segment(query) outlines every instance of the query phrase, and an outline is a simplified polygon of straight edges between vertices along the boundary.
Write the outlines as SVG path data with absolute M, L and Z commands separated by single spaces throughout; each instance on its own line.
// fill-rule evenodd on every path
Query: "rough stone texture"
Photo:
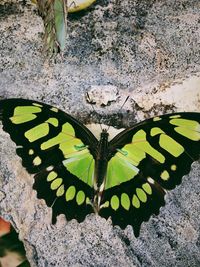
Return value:
M 42 22 L 33 6 L 28 3 L 23 6 L 23 1 L 3 0 L 0 4 L 0 55 L 1 59 L 0 72 L 0 98 L 17 97 L 36 99 L 59 107 L 85 122 L 98 122 L 100 118 L 105 123 L 120 127 L 125 127 L 140 119 L 146 118 L 152 115 L 161 114 L 171 111 L 200 111 L 200 0 L 164 0 L 160 1 L 146 0 L 100 0 L 86 11 L 69 17 L 67 46 L 63 61 L 58 57 L 55 62 L 48 62 L 42 54 Z M 51 224 L 51 209 L 46 207 L 45 202 L 36 198 L 36 192 L 32 190 L 33 179 L 21 166 L 20 160 L 15 153 L 15 146 L 10 140 L 8 135 L 0 130 L 0 215 L 10 220 L 18 231 L 25 245 L 29 261 L 35 266 L 143 266 L 182 266 L 186 267 L 200 266 L 200 227 L 199 223 L 200 205 L 200 167 L 199 163 L 194 163 L 190 174 L 184 177 L 181 185 L 167 194 L 165 207 L 161 209 L 159 216 L 152 216 L 149 222 L 142 224 L 140 237 L 136 239 L 130 226 L 123 231 L 116 227 L 112 227 L 111 222 L 94 215 L 89 215 L 81 225 L 74 220 L 67 223 L 63 215 L 59 216 L 56 226 Z M 95 98 L 101 89 L 111 85 L 118 90 L 119 97 L 112 96 L 107 107 L 96 104 L 97 115 L 93 112 L 85 97 L 85 91 L 98 88 Z M 119 114 L 119 108 L 128 94 L 131 98 Z

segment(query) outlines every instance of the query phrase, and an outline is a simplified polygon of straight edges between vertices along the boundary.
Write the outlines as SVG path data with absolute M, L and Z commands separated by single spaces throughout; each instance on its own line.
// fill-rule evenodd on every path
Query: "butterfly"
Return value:
M 3 126 L 3 130 L 9 133 L 11 138 L 17 145 L 16 152 L 22 159 L 22 164 L 30 174 L 34 174 L 34 182 L 33 187 L 37 192 L 37 197 L 46 201 L 47 206 L 52 207 L 52 222 L 56 223 L 56 217 L 60 214 L 65 214 L 67 220 L 75 219 L 79 222 L 83 221 L 88 214 L 95 213 L 107 219 L 111 217 L 113 225 L 118 225 L 123 229 L 128 225 L 132 226 L 135 236 L 138 237 L 142 222 L 148 220 L 152 214 L 158 214 L 160 207 L 165 205 L 164 197 L 167 190 L 171 190 L 180 183 L 183 175 L 189 173 L 192 162 L 198 159 L 200 154 L 200 113 L 176 113 L 159 116 L 140 122 L 116 135 L 112 140 L 108 141 L 109 134 L 106 129 L 102 130 L 99 140 L 78 120 L 55 107 L 34 100 L 16 99 L 0 100 L 0 116 Z

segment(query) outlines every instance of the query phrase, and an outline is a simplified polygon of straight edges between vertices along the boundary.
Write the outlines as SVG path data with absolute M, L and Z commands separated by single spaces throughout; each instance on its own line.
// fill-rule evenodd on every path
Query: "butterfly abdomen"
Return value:
M 94 202 L 94 207 L 98 212 L 100 204 L 101 200 L 101 196 L 105 186 L 106 173 L 107 169 L 108 161 L 108 134 L 106 130 L 103 130 L 100 136 L 100 139 L 98 149 L 97 156 L 95 164 L 94 184 L 94 188 L 96 192 Z

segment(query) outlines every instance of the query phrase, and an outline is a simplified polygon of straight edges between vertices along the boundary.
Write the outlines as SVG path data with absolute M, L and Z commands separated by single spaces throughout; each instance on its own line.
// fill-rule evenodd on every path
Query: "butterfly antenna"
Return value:
M 127 96 L 127 97 L 122 105 L 119 110 L 119 112 L 120 112 L 128 100 L 130 96 Z
M 92 102 L 90 97 L 87 91 L 86 93 L 87 97 L 90 103 L 91 102 Z M 97 114 L 97 113 L 93 105 L 91 103 L 91 106 L 94 112 Z M 103 129 L 100 121 L 99 119 L 99 123 L 101 130 L 102 132 L 103 130 Z
M 128 100 L 129 98 L 129 96 L 127 96 L 124 102 L 120 108 L 119 111 L 120 112 Z M 109 131 L 110 125 L 107 130 L 107 133 Z

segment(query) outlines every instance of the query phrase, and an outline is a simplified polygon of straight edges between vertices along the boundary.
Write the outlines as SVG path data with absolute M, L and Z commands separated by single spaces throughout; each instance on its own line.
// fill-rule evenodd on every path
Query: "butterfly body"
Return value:
M 29 173 L 34 174 L 34 183 L 33 187 L 37 192 L 37 197 L 45 200 L 47 205 L 53 209 L 52 222 L 56 223 L 56 217 L 60 214 L 65 214 L 67 220 L 75 219 L 79 222 L 83 221 L 87 215 L 94 212 L 107 219 L 111 217 L 113 225 L 118 225 L 123 229 L 128 225 L 132 226 L 136 236 L 138 236 L 141 224 L 149 219 L 152 214 L 158 214 L 160 207 L 165 205 L 164 197 L 167 189 L 172 189 L 181 182 L 183 175 L 189 173 L 192 162 L 198 159 L 200 154 L 200 113 L 175 113 L 152 118 L 137 124 L 121 132 L 110 141 L 108 141 L 108 133 L 105 128 L 100 135 L 99 141 L 82 123 L 71 116 L 54 107 L 33 100 L 17 99 L 0 100 L 0 117 L 5 131 L 9 133 L 12 139 L 17 145 L 17 153 L 22 159 L 22 163 Z
M 102 194 L 103 191 L 105 186 L 106 175 L 108 162 L 108 136 L 109 136 L 106 130 L 107 129 L 103 129 L 102 133 L 100 134 L 100 138 L 98 146 L 97 155 L 95 160 L 94 177 L 94 188 L 95 192 L 94 199 L 93 203 L 94 211 L 98 213 L 99 212 Z

